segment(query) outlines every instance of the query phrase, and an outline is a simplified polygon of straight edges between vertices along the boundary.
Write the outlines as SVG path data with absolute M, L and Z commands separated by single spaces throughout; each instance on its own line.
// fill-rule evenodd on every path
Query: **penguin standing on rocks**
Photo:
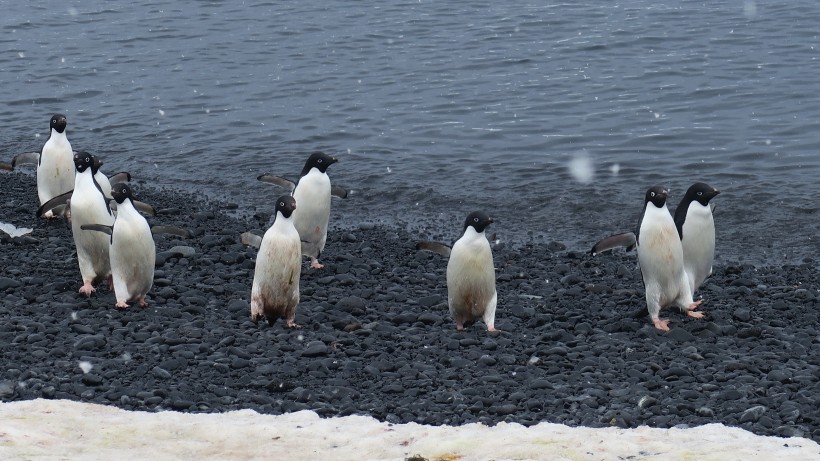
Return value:
M 281 177 L 265 174 L 258 176 L 258 180 L 290 188 L 293 196 L 300 207 L 293 213 L 293 222 L 300 235 L 302 246 L 302 254 L 311 258 L 311 268 L 320 269 L 324 267 L 318 259 L 323 251 L 327 238 L 331 199 L 332 194 L 346 199 L 347 193 L 344 189 L 331 186 L 330 180 L 326 172 L 328 167 L 339 160 L 320 152 L 315 152 L 309 156 L 300 175 L 299 182 L 295 183 Z
M 78 292 L 90 296 L 95 290 L 94 285 L 98 284 L 102 279 L 109 278 L 111 274 L 109 251 L 109 237 L 101 233 L 82 229 L 82 225 L 95 224 L 111 227 L 114 223 L 114 216 L 108 202 L 95 178 L 97 164 L 93 156 L 87 153 L 78 153 L 73 156 L 76 169 L 74 189 L 71 199 L 72 218 L 71 223 L 83 285 Z
M 82 231 L 98 231 L 110 235 L 109 251 L 111 272 L 117 308 L 123 309 L 128 307 L 128 302 L 138 302 L 141 307 L 148 306 L 145 298 L 153 283 L 156 250 L 151 228 L 145 219 L 134 206 L 132 192 L 128 184 L 121 183 L 113 185 L 111 195 L 118 205 L 116 218 L 112 226 L 101 224 L 81 224 Z
M 661 308 L 676 304 L 685 310 L 688 315 L 695 318 L 703 318 L 703 313 L 694 311 L 702 301 L 693 302 L 689 279 L 684 266 L 683 248 L 673 219 L 666 206 L 667 190 L 660 186 L 654 186 L 646 191 L 644 209 L 640 220 L 636 239 L 639 264 L 645 287 L 648 312 L 655 327 L 664 331 L 669 331 L 668 320 L 658 318 Z
M 295 315 L 300 296 L 299 287 L 301 268 L 301 242 L 299 233 L 294 225 L 294 215 L 298 205 L 295 198 L 286 194 L 278 199 L 275 210 L 276 216 L 273 224 L 264 234 L 258 252 L 253 280 L 250 306 L 251 312 L 250 318 L 255 322 L 265 318 L 271 326 L 280 317 L 285 319 L 289 328 L 296 328 Z
M 37 163 L 37 185 L 39 201 L 41 205 L 55 197 L 70 191 L 74 185 L 75 166 L 73 162 L 73 150 L 65 132 L 67 124 L 66 116 L 62 114 L 54 114 L 50 121 L 50 135 L 39 154 L 35 152 L 20 154 L 14 157 L 11 164 L 12 168 L 24 163 Z M 50 209 L 45 211 L 44 217 L 53 218 L 54 214 Z
M 693 295 L 707 277 L 711 276 L 715 250 L 715 228 L 710 200 L 719 194 L 720 190 L 698 181 L 689 188 L 675 211 L 674 220 L 682 245 L 684 260 L 684 268 L 689 278 L 690 290 Z
M 465 221 L 463 235 L 455 242 L 451 248 L 441 243 L 425 241 L 417 243 L 416 248 L 435 252 L 449 257 L 446 274 L 449 310 L 456 324 L 456 330 L 463 330 L 465 325 L 482 318 L 489 331 L 496 331 L 494 324 L 497 301 L 496 281 L 491 248 L 484 231 L 494 221 L 488 214 L 478 211 L 468 215 Z

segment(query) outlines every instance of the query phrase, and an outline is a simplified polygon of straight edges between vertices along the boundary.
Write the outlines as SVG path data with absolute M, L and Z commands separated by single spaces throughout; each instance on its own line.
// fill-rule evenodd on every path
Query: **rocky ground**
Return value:
M 303 328 L 288 331 L 281 321 L 272 326 L 249 321 L 249 298 L 256 250 L 240 244 L 239 234 L 250 229 L 261 234 L 270 216 L 269 212 L 241 218 L 237 205 L 215 202 L 175 190 L 157 190 L 135 183 L 135 195 L 160 210 L 150 223 L 186 227 L 195 237 L 185 240 L 158 234 L 155 281 L 147 308 L 114 309 L 114 296 L 104 284 L 90 300 L 76 293 L 81 284 L 71 233 L 65 222 L 37 220 L 35 180 L 30 173 L 1 173 L 0 178 L 0 221 L 35 230 L 21 237 L 0 236 L 0 398 L 5 401 L 46 398 L 98 403 L 130 410 L 208 412 L 248 409 L 275 415 L 309 408 L 322 416 L 367 415 L 392 423 L 447 424 L 517 422 L 527 426 L 547 422 L 596 427 L 684 427 L 719 422 L 761 435 L 798 436 L 820 441 L 820 335 L 820 279 L 813 260 L 800 265 L 758 267 L 723 260 L 701 290 L 706 319 L 689 319 L 679 312 L 663 312 L 674 328 L 667 334 L 656 331 L 648 320 L 634 252 L 590 257 L 587 248 L 566 248 L 562 243 L 503 242 L 503 228 L 495 229 L 502 241 L 494 247 L 499 299 L 496 327 L 503 331 L 489 334 L 481 322 L 457 333 L 446 307 L 445 257 L 414 250 L 417 239 L 456 239 L 460 230 L 411 231 L 404 225 L 356 225 L 334 214 L 322 271 L 303 266 L 297 321 Z

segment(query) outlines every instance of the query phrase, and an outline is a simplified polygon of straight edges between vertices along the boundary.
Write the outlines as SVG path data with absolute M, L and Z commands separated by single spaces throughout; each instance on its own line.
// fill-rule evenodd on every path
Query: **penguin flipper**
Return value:
M 282 177 L 269 174 L 263 174 L 259 176 L 258 175 L 257 180 L 282 187 L 292 191 L 295 189 L 296 184 L 292 181 Z
M 46 212 L 55 208 L 61 205 L 66 205 L 69 201 L 74 191 L 72 190 L 57 196 L 49 200 L 42 205 L 38 209 L 36 215 L 38 217 L 42 217 Z
M 132 199 L 132 203 L 135 208 L 139 211 L 146 215 L 151 216 L 156 216 L 157 214 L 156 210 L 154 207 L 147 203 Z
M 0 162 L 0 170 L 11 171 L 15 170 L 14 169 L 14 167 L 10 164 L 4 162 Z
M 185 239 L 191 238 L 192 234 L 189 230 L 174 226 L 156 225 L 151 227 L 152 234 L 160 234 L 173 235 Z
M 339 198 L 346 199 L 348 196 L 349 191 L 346 189 L 339 186 L 336 186 L 332 185 L 331 188 L 331 195 Z
M 251 232 L 245 232 L 240 235 L 240 239 L 241 243 L 245 245 L 254 247 L 258 249 L 261 247 L 262 237 L 255 234 Z
M 36 152 L 29 152 L 16 155 L 12 160 L 11 167 L 14 168 L 22 164 L 26 164 L 37 165 L 39 162 L 40 153 Z
M 109 182 L 113 185 L 117 183 L 126 183 L 131 181 L 131 177 L 130 173 L 126 172 L 119 172 L 108 176 Z
M 636 235 L 632 232 L 623 233 L 612 235 L 601 240 L 594 245 L 591 251 L 591 255 L 594 256 L 602 252 L 610 250 L 621 246 L 626 247 L 626 252 L 630 251 L 636 247 Z
M 442 255 L 442 256 L 449 257 L 451 252 L 451 248 L 445 244 L 439 242 L 429 241 L 420 241 L 416 243 L 416 249 L 421 250 L 428 251 Z
M 98 231 L 110 235 L 112 235 L 113 230 L 113 226 L 97 224 L 84 224 L 80 226 L 82 230 Z

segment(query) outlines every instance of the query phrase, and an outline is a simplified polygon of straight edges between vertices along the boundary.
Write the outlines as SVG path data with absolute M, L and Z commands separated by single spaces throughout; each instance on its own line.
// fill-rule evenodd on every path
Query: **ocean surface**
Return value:
M 308 1 L 304 2 L 108 1 L 50 1 L 5 3 L 0 18 L 0 158 L 8 162 L 15 153 L 40 149 L 48 135 L 48 118 L 57 111 L 67 115 L 72 146 L 102 156 L 107 172 L 130 170 L 138 185 L 148 183 L 188 190 L 238 204 L 237 213 L 269 211 L 280 190 L 255 181 L 261 172 L 297 176 L 309 151 L 322 150 L 340 158 L 330 170 L 332 181 L 354 191 L 347 200 L 334 200 L 333 223 L 345 227 L 363 222 L 418 226 L 420 238 L 456 239 L 467 213 L 482 208 L 495 218 L 494 230 L 503 242 L 556 241 L 583 252 L 609 233 L 634 229 L 646 189 L 657 182 L 670 187 L 672 209 L 692 182 L 705 181 L 723 191 L 715 200 L 718 260 L 773 264 L 799 262 L 820 255 L 820 43 L 818 36 L 819 1 L 801 0 L 763 2 L 735 0 L 660 2 L 640 0 L 613 2 Z

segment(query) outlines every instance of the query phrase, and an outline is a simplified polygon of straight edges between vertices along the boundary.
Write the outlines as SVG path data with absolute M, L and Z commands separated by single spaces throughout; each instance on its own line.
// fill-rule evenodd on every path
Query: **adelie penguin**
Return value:
M 694 302 L 688 276 L 684 267 L 683 247 L 673 219 L 666 206 L 668 191 L 660 186 L 654 186 L 646 191 L 643 211 L 636 235 L 636 240 L 639 264 L 645 287 L 648 312 L 655 327 L 664 331 L 669 331 L 668 320 L 659 318 L 660 309 L 673 305 L 681 307 L 690 317 L 701 318 L 703 314 L 695 311 L 702 301 Z
M 146 220 L 134 206 L 132 192 L 128 184 L 121 183 L 113 185 L 111 193 L 117 204 L 117 213 L 113 225 L 97 224 L 83 224 L 79 227 L 84 231 L 95 235 L 97 231 L 110 235 L 109 244 L 110 265 L 117 308 L 123 309 L 128 307 L 128 302 L 137 302 L 140 306 L 147 307 L 146 296 L 152 287 L 156 254 L 155 244 L 151 229 Z
M 321 152 L 315 152 L 309 156 L 300 175 L 299 182 L 295 183 L 284 178 L 267 174 L 260 175 L 257 179 L 261 181 L 289 188 L 299 207 L 293 216 L 293 222 L 301 238 L 303 255 L 311 258 L 311 267 L 318 269 L 324 268 L 318 259 L 324 249 L 327 237 L 331 200 L 332 194 L 345 199 L 348 193 L 344 189 L 332 186 L 326 171 L 329 166 L 337 162 L 338 160 Z
M 93 287 L 102 280 L 110 277 L 111 271 L 109 252 L 109 237 L 101 233 L 82 229 L 82 225 L 97 224 L 111 227 L 114 223 L 114 215 L 100 186 L 94 177 L 96 173 L 97 164 L 94 157 L 87 153 L 78 153 L 73 156 L 76 169 L 74 189 L 71 199 L 72 217 L 71 224 L 83 285 L 78 291 L 88 296 L 97 289 Z
M 690 284 L 690 288 L 693 295 L 711 273 L 715 250 L 715 228 L 710 200 L 719 194 L 719 190 L 700 181 L 691 185 L 675 210 L 674 219 L 678 234 L 683 247 L 684 265 Z M 597 254 L 623 245 L 629 251 L 636 246 L 636 237 L 634 233 L 628 232 L 610 236 L 596 243 L 591 252 L 593 256 Z
M 55 197 L 70 191 L 74 185 L 74 174 L 75 166 L 73 160 L 73 152 L 72 147 L 66 136 L 67 121 L 64 114 L 54 114 L 50 120 L 50 135 L 40 153 L 32 152 L 17 155 L 13 159 L 11 165 L 15 169 L 19 164 L 30 163 L 37 165 L 36 173 L 38 196 L 40 204 L 44 204 Z M 49 218 L 54 217 L 54 213 L 50 209 L 45 211 L 44 216 Z
M 420 242 L 416 245 L 417 249 L 432 251 L 449 257 L 446 274 L 448 293 L 448 302 L 449 310 L 455 322 L 457 330 L 463 330 L 465 325 L 480 319 L 484 321 L 488 331 L 496 331 L 494 324 L 497 302 L 496 280 L 490 243 L 485 235 L 485 229 L 494 221 L 488 214 L 479 211 L 469 214 L 465 220 L 463 234 L 450 248 L 438 242 Z
M 719 194 L 720 190 L 698 181 L 689 188 L 675 211 L 674 220 L 682 245 L 684 260 L 684 268 L 689 279 L 690 290 L 693 295 L 707 277 L 711 276 L 715 250 L 715 229 L 713 215 L 710 200 Z
M 275 209 L 275 221 L 265 233 L 259 247 L 252 286 L 250 309 L 250 319 L 256 322 L 264 318 L 271 326 L 279 317 L 284 318 L 289 328 L 299 327 L 295 322 L 296 309 L 300 299 L 299 286 L 301 267 L 301 245 L 300 236 L 294 224 L 294 216 L 298 203 L 292 196 L 286 195 L 278 198 Z

